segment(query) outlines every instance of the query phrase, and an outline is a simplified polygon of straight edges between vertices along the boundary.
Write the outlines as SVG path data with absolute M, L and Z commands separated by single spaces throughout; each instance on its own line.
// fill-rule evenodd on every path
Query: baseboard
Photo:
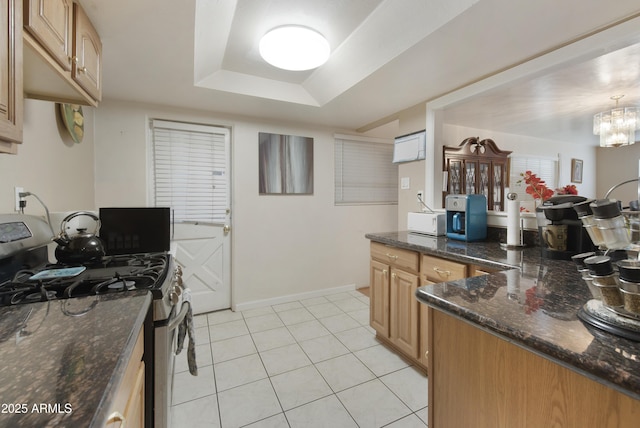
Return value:
M 353 284 L 348 285 L 324 289 L 301 293 L 282 296 L 272 298 L 241 303 L 232 305 L 232 311 L 242 311 L 280 304 L 317 297 L 344 292 L 355 291 L 357 286 Z

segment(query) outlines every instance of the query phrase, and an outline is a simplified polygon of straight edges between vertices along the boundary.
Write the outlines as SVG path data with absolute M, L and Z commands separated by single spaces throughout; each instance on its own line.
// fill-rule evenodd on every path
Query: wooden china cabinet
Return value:
M 499 149 L 493 140 L 489 139 L 480 140 L 476 137 L 468 137 L 457 147 L 443 146 L 443 171 L 447 171 L 447 190 L 443 192 L 443 207 L 446 195 L 451 194 L 482 194 L 487 198 L 487 210 L 505 211 L 505 196 L 504 192 L 508 171 L 508 157 L 512 151 L 504 151 Z

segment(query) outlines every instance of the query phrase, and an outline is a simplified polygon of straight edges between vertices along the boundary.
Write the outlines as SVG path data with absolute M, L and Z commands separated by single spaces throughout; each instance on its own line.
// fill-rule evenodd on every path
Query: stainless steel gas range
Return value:
M 111 293 L 124 293 L 147 289 L 153 296 L 152 318 L 153 322 L 153 332 L 145 337 L 145 363 L 148 367 L 146 375 L 146 427 L 167 427 L 169 422 L 169 410 L 172 387 L 172 372 L 177 328 L 189 310 L 189 302 L 183 302 L 182 296 L 184 289 L 180 269 L 169 252 L 162 252 L 108 255 L 83 263 L 49 263 L 47 245 L 51 242 L 52 228 L 43 220 L 37 217 L 19 214 L 0 215 L 0 306 L 14 305 Z

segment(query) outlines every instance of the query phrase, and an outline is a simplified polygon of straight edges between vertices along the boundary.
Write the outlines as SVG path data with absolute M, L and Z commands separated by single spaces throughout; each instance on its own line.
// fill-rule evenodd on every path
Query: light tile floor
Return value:
M 369 298 L 358 291 L 351 291 L 241 312 L 223 311 L 196 316 L 196 354 L 199 372 L 197 378 L 189 374 L 184 353 L 178 355 L 174 372 L 174 387 L 172 405 L 172 428 L 231 427 L 356 427 L 425 428 L 427 419 L 427 377 L 378 342 L 369 324 Z

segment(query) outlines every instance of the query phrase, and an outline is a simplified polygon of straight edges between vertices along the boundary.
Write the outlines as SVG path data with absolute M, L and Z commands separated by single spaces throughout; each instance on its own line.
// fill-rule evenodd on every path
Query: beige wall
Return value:
M 425 160 L 399 164 L 399 183 L 398 206 L 398 222 L 397 226 L 398 230 L 407 230 L 407 214 L 410 212 L 421 211 L 421 207 L 417 202 L 416 194 L 421 190 L 424 198 L 425 182 Z M 397 136 L 404 135 L 419 131 L 424 130 L 426 125 L 426 105 L 422 104 L 400 113 L 398 121 L 398 132 Z M 401 182 L 402 178 L 408 178 L 410 184 L 409 189 L 401 189 Z
M 633 145 L 616 148 L 597 148 L 597 161 L 596 174 L 598 178 L 596 188 L 596 193 L 598 198 L 602 198 L 611 187 L 624 181 L 640 177 L 639 163 L 640 159 L 640 142 Z M 638 183 L 629 183 L 618 188 L 611 193 L 610 197 L 621 200 L 626 207 L 629 201 L 638 199 Z
M 349 285 L 363 286 L 368 284 L 369 242 L 364 236 L 366 232 L 379 232 L 395 230 L 397 222 L 397 206 L 334 206 L 333 130 L 290 124 L 278 124 L 259 121 L 141 105 L 103 102 L 96 116 L 96 206 L 120 206 L 147 205 L 147 123 L 149 118 L 191 121 L 230 127 L 232 136 L 232 271 L 233 304 L 238 305 L 290 295 Z M 279 133 L 314 137 L 314 194 L 298 196 L 259 196 L 258 191 L 258 132 Z
M 19 147 L 17 155 L 0 155 L 0 213 L 14 213 L 14 187 L 18 186 L 36 194 L 53 211 L 95 209 L 94 172 L 94 108 L 83 107 L 85 136 L 80 144 L 73 143 L 60 122 L 56 103 L 27 99 L 24 104 L 24 133 L 23 144 Z M 25 214 L 44 215 L 44 210 L 34 197 L 28 197 Z

